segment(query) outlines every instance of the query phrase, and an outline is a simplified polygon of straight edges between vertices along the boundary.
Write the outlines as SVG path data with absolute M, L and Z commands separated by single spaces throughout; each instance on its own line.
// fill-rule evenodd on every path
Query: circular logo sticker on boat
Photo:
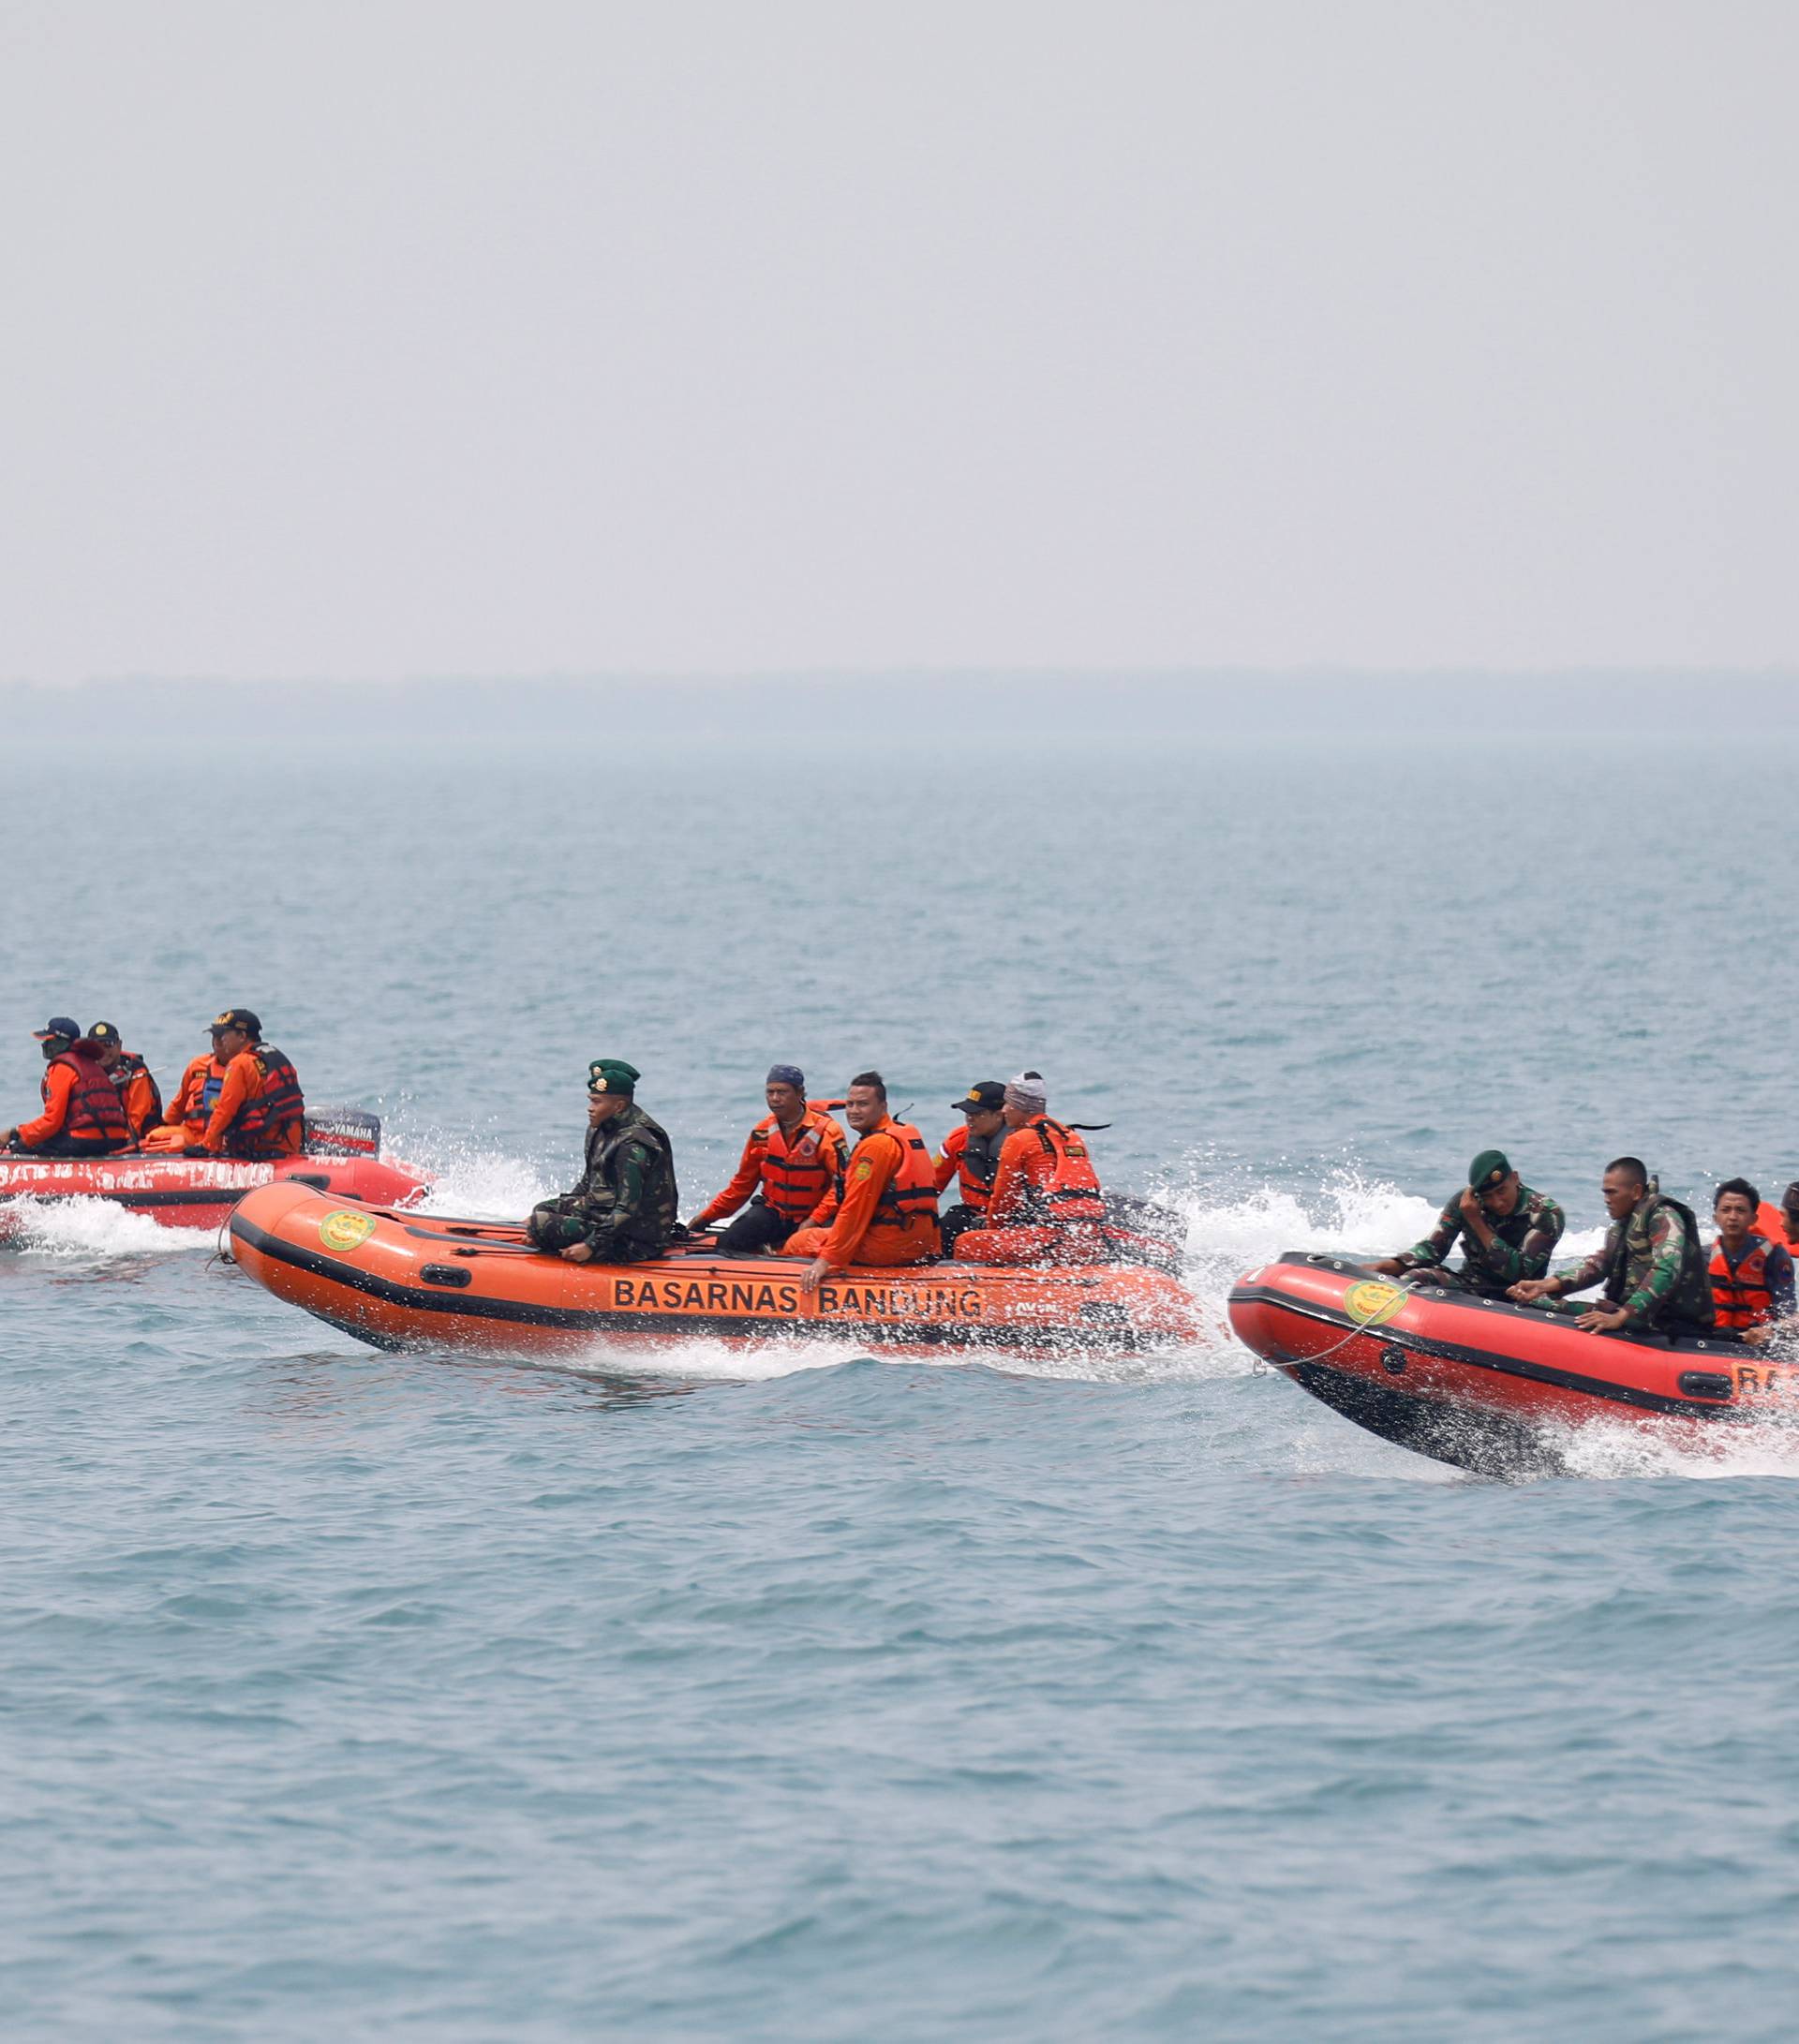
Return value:
M 365 1241 L 377 1226 L 375 1216 L 338 1209 L 326 1216 L 319 1224 L 320 1238 L 327 1248 L 340 1252 L 352 1251 Z
M 1406 1301 L 1407 1294 L 1400 1287 L 1371 1281 L 1363 1281 L 1352 1285 L 1345 1295 L 1345 1309 L 1351 1319 L 1365 1326 L 1380 1325 L 1395 1316 Z

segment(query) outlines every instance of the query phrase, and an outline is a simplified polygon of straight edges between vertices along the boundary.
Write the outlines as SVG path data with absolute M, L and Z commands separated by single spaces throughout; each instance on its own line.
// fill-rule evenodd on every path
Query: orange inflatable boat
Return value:
M 335 1109 L 306 1117 L 307 1148 L 300 1154 L 270 1162 L 185 1157 L 172 1153 L 122 1152 L 97 1158 L 35 1158 L 26 1153 L 0 1152 L 0 1201 L 94 1199 L 126 1207 L 171 1227 L 202 1228 L 216 1225 L 249 1190 L 289 1180 L 321 1192 L 396 1206 L 415 1200 L 428 1188 L 428 1178 L 407 1165 L 379 1157 L 379 1118 L 358 1110 Z M 0 1215 L 0 1237 L 7 1231 Z
M 1141 1265 L 1008 1269 L 944 1262 L 906 1268 L 853 1268 L 807 1295 L 797 1259 L 721 1257 L 711 1243 L 679 1246 L 663 1258 L 629 1266 L 576 1265 L 529 1249 L 519 1226 L 449 1220 L 344 1201 L 289 1182 L 253 1191 L 231 1212 L 230 1251 L 243 1270 L 277 1296 L 376 1347 L 569 1355 L 602 1340 L 713 1337 L 829 1336 L 913 1349 L 958 1348 L 1025 1354 L 1146 1348 L 1182 1341 L 1197 1330 L 1196 1304 L 1174 1277 Z

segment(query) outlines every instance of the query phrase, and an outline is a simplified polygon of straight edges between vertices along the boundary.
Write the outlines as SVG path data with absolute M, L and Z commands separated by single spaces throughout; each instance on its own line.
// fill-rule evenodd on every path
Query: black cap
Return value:
M 998 1081 L 977 1081 L 963 1097 L 951 1104 L 970 1114 L 998 1111 L 1004 1104 L 1004 1088 Z
M 1782 1208 L 1789 1212 L 1799 1213 L 1799 1179 L 1789 1184 L 1782 1197 Z
M 115 1025 L 106 1021 L 96 1021 L 87 1031 L 88 1038 L 93 1041 L 116 1043 L 120 1041 L 120 1033 Z
M 234 1008 L 221 1013 L 210 1027 L 212 1034 L 216 1034 L 227 1029 L 240 1029 L 256 1041 L 260 1038 L 260 1023 L 254 1012 L 241 1008 Z
M 36 1039 L 41 1042 L 52 1037 L 66 1038 L 72 1042 L 80 1040 L 82 1033 L 80 1027 L 71 1017 L 61 1015 L 52 1015 L 43 1029 L 34 1032 Z

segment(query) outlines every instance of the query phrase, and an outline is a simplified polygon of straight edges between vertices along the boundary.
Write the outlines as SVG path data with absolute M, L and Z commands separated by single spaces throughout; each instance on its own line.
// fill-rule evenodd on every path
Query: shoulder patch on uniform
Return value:
M 871 1166 L 866 1162 L 857 1164 L 855 1168 L 855 1176 L 858 1180 L 868 1180 L 871 1175 Z
M 769 1138 L 769 1132 L 762 1126 L 758 1126 L 751 1130 L 750 1139 L 753 1142 L 766 1142 Z

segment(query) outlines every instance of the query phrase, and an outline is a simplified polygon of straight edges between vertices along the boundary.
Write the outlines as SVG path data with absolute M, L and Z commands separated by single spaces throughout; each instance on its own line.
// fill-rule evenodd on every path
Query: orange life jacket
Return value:
M 257 1044 L 253 1052 L 262 1074 L 260 1091 L 245 1102 L 223 1134 L 224 1153 L 236 1158 L 269 1158 L 287 1154 L 291 1145 L 286 1139 L 292 1129 L 304 1122 L 304 1099 L 294 1067 L 283 1053 L 267 1044 Z
M 786 1135 L 772 1114 L 755 1126 L 751 1139 L 762 1143 L 761 1187 L 765 1203 L 786 1219 L 800 1224 L 808 1220 L 840 1176 L 843 1144 L 842 1134 L 829 1116 L 809 1105 L 792 1138 Z
M 1717 1326 L 1741 1330 L 1765 1323 L 1772 1318 L 1772 1291 L 1767 1278 L 1768 1241 L 1751 1232 L 1747 1249 L 1732 1273 L 1720 1241 L 1716 1245 L 1708 1266 Z
M 39 1088 L 46 1106 L 50 1097 L 48 1071 L 61 1065 L 75 1075 L 74 1090 L 69 1094 L 61 1139 L 100 1151 L 128 1146 L 134 1138 L 112 1076 L 91 1057 L 71 1048 L 50 1060 Z
M 121 1052 L 112 1068 L 111 1075 L 134 1135 L 139 1136 L 161 1123 L 163 1118 L 163 1103 L 159 1089 L 143 1059 L 136 1054 Z M 146 1107 L 136 1118 L 132 1118 L 126 1105 L 126 1098 L 135 1081 L 141 1076 L 148 1089 Z
M 886 1119 L 876 1133 L 892 1136 L 900 1145 L 900 1161 L 875 1204 L 873 1226 L 903 1227 L 922 1213 L 935 1217 L 938 1194 L 929 1149 L 915 1126 Z
M 1032 1220 L 1051 1225 L 1106 1219 L 1107 1211 L 1100 1184 L 1082 1138 L 1045 1114 L 1025 1124 L 1025 1133 L 1035 1135 L 1049 1164 L 1030 1174 Z

